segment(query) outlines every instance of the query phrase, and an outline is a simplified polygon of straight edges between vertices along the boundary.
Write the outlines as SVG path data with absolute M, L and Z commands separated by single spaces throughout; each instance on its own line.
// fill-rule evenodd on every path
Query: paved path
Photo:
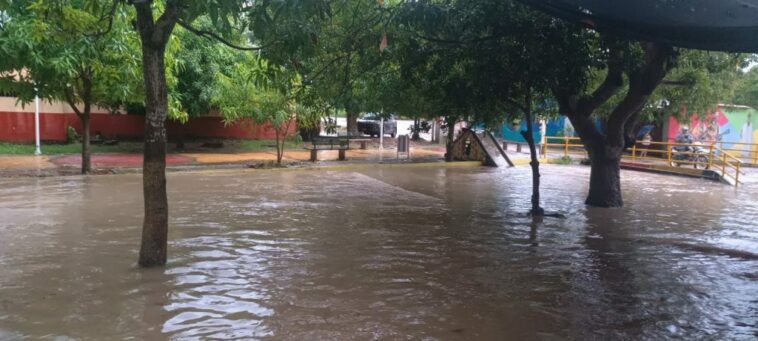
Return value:
M 46 156 L 25 156 L 16 155 L 12 156 L 0 156 L 0 169 L 51 169 L 57 166 L 50 161 L 50 157 Z
M 10 156 L 0 156 L 0 173 L 13 175 L 36 174 L 33 172 L 43 170 L 52 173 L 64 170 L 69 173 L 81 166 L 81 155 L 34 156 L 8 155 Z M 276 151 L 265 151 L 263 152 L 233 153 L 180 153 L 167 155 L 166 161 L 168 166 L 193 166 L 233 164 L 247 164 L 259 162 L 271 162 L 276 160 Z M 92 154 L 93 169 L 133 169 L 142 167 L 143 158 L 141 154 Z M 366 161 L 391 160 L 397 157 L 394 149 L 386 149 L 382 152 L 378 148 L 364 150 L 358 149 L 348 150 L 347 155 L 348 161 Z M 411 157 L 416 160 L 429 159 L 440 159 L 444 157 L 444 146 L 426 146 L 419 148 L 412 148 Z M 310 152 L 303 149 L 285 150 L 284 162 L 288 163 L 297 162 L 308 162 L 310 158 Z M 338 151 L 319 151 L 319 160 L 326 162 L 336 161 L 338 157 Z
M 125 167 L 129 168 L 134 167 L 141 167 L 143 163 L 143 158 L 142 154 L 93 154 L 91 157 L 92 166 L 95 168 L 112 168 Z M 56 165 L 61 166 L 77 167 L 81 165 L 81 155 L 65 155 L 67 156 L 52 157 L 51 162 Z M 190 164 L 194 162 L 194 158 L 180 154 L 172 154 L 166 156 L 166 161 L 167 165 L 175 165 Z

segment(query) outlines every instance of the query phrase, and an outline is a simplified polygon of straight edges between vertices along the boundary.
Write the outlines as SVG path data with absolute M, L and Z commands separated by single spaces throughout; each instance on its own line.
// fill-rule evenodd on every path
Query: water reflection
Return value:
M 545 209 L 566 214 L 566 219 L 547 218 L 538 225 L 524 214 L 529 208 L 529 169 L 403 169 L 381 168 L 365 171 L 239 172 L 172 174 L 169 179 L 171 209 L 170 262 L 165 269 L 141 270 L 134 266 L 141 222 L 141 179 L 135 175 L 77 178 L 0 180 L 0 256 L 0 339 L 34 338 L 119 339 L 204 338 L 227 339 L 275 338 L 280 339 L 491 339 L 704 338 L 719 339 L 752 338 L 758 330 L 758 259 L 758 232 L 752 223 L 758 216 L 758 172 L 748 176 L 741 190 L 699 180 L 629 172 L 622 173 L 627 207 L 616 210 L 585 209 L 583 205 L 588 169 L 580 167 L 546 167 L 543 178 Z

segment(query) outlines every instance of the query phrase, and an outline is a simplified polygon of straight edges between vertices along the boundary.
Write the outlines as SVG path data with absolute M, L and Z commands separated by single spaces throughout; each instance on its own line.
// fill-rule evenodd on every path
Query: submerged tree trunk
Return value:
M 537 153 L 536 145 L 534 140 L 533 123 L 533 119 L 531 109 L 527 107 L 524 112 L 525 114 L 527 127 L 526 131 L 522 131 L 522 135 L 528 144 L 530 151 L 530 157 L 531 159 L 530 164 L 532 172 L 532 188 L 531 207 L 530 215 L 533 217 L 539 217 L 544 215 L 544 211 L 540 205 L 540 174 L 539 167 L 540 165 Z M 531 105 L 531 100 L 527 97 L 527 105 Z
M 606 78 L 599 88 L 590 96 L 582 96 L 578 91 L 558 88 L 552 89 L 560 105 L 560 111 L 567 115 L 581 138 L 590 157 L 591 167 L 590 186 L 586 204 L 591 206 L 606 207 L 622 207 L 623 203 L 620 185 L 620 163 L 623 150 L 630 145 L 629 136 L 639 114 L 653 92 L 673 66 L 675 54 L 671 47 L 652 43 L 642 45 L 645 52 L 643 65 L 627 73 L 629 81 L 629 88 L 623 99 L 613 110 L 609 116 L 602 132 L 597 129 L 591 116 L 594 111 L 619 91 L 623 84 L 623 53 L 619 50 L 611 49 Z
M 168 93 L 165 68 L 165 49 L 173 29 L 178 19 L 179 5 L 175 2 L 168 2 L 162 16 L 154 21 L 150 2 L 134 2 L 137 13 L 137 24 L 142 44 L 143 74 L 145 83 L 146 105 L 144 144 L 143 179 L 144 217 L 139 262 L 140 266 L 147 267 L 165 265 L 167 258 L 168 210 L 165 172 L 167 135 L 165 125 L 168 112 Z
M 140 253 L 139 264 L 146 267 L 165 264 L 167 256 L 168 208 L 166 189 L 165 163 L 167 139 L 165 125 L 168 110 L 166 81 L 163 51 L 144 51 L 144 75 L 146 83 L 147 109 L 145 120 L 145 136 L 143 174 L 144 216 L 142 242 Z
M 82 125 L 82 146 L 81 157 L 82 161 L 81 166 L 81 174 L 89 174 L 91 171 L 91 133 L 90 124 L 91 120 L 90 113 L 86 112 L 81 115 L 80 118 Z
M 356 112 L 348 112 L 347 115 L 347 130 L 350 135 L 357 135 L 358 133 L 358 124 L 357 126 L 358 113 Z
M 623 203 L 621 191 L 620 178 L 620 165 L 621 153 L 610 156 L 603 152 L 594 152 L 591 157 L 591 170 L 589 192 L 585 204 L 597 207 L 622 207 Z

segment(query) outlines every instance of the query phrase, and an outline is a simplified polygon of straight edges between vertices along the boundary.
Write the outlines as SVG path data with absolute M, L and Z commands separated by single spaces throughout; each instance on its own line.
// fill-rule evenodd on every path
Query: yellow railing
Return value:
M 552 147 L 556 147 L 560 148 L 563 152 L 564 156 L 568 156 L 571 154 L 579 154 L 586 155 L 586 152 L 580 138 L 576 137 L 567 137 L 547 136 L 543 139 L 545 139 L 545 143 L 543 143 L 541 152 L 544 159 L 547 160 L 547 149 Z
M 716 145 L 721 151 L 725 152 L 738 159 L 743 163 L 758 165 L 758 143 L 729 142 L 717 141 L 701 141 L 707 145 Z
M 643 141 L 637 141 L 636 145 L 631 148 L 625 157 L 630 158 L 634 161 L 641 160 L 652 162 L 660 162 L 672 166 L 690 165 L 696 168 L 710 169 L 720 171 L 723 177 L 732 179 L 735 184 L 739 184 L 740 175 L 745 174 L 742 170 L 742 160 L 716 145 L 688 144 L 683 143 L 650 141 L 646 146 Z M 564 157 L 572 155 L 587 155 L 579 137 L 553 137 L 547 136 L 542 147 L 543 159 L 548 160 L 548 150 L 561 151 Z M 674 150 L 678 147 L 690 147 L 689 150 L 700 150 L 699 152 Z

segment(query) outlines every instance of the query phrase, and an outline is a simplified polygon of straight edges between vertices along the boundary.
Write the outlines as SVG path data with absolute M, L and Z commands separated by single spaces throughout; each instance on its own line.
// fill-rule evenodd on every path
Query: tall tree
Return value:
M 623 150 L 632 144 L 626 133 L 634 124 L 638 115 L 653 92 L 673 66 L 675 55 L 672 48 L 651 43 L 641 44 L 637 50 L 632 44 L 617 43 L 608 46 L 607 71 L 606 78 L 596 90 L 590 94 L 585 94 L 582 88 L 567 85 L 559 80 L 553 87 L 553 92 L 560 106 L 560 112 L 568 117 L 575 128 L 590 156 L 591 164 L 590 189 L 586 202 L 590 206 L 611 207 L 619 207 L 623 205 L 620 182 L 620 163 Z M 606 120 L 605 131 L 599 131 L 591 115 L 623 87 L 625 74 L 629 80 L 629 86 L 625 96 L 614 108 Z M 634 57 L 633 54 L 640 54 L 642 57 Z
M 13 88 L 23 102 L 28 102 L 38 93 L 43 99 L 63 101 L 68 104 L 82 123 L 82 156 L 81 171 L 84 175 L 91 171 L 90 142 L 90 122 L 93 105 L 117 110 L 120 104 L 140 92 L 139 71 L 139 56 L 133 52 L 138 43 L 128 32 L 129 14 L 110 1 L 90 1 L 61 0 L 54 2 L 41 1 L 15 2 L 3 10 L 9 19 L 0 29 L 0 70 L 5 70 L 1 86 Z
M 752 67 L 751 69 L 740 73 L 737 78 L 733 94 L 730 99 L 731 104 L 747 105 L 758 109 L 758 68 Z M 755 55 L 751 56 L 755 58 Z
M 634 142 L 632 131 L 641 116 L 658 117 L 679 112 L 682 105 L 700 109 L 724 92 L 729 81 L 729 64 L 733 73 L 735 64 L 733 56 L 675 49 L 657 44 L 630 42 L 611 37 L 600 37 L 598 33 L 529 11 L 511 1 L 476 1 L 437 0 L 406 3 L 403 16 L 408 45 L 406 58 L 401 58 L 401 68 L 418 77 L 403 75 L 406 80 L 421 79 L 420 88 L 429 88 L 430 99 L 435 98 L 448 114 L 456 111 L 451 108 L 466 108 L 460 113 L 479 121 L 498 121 L 504 112 L 521 112 L 525 120 L 532 121 L 532 106 L 537 98 L 553 97 L 561 113 L 569 117 L 580 136 L 592 160 L 590 188 L 586 203 L 595 206 L 614 207 L 623 205 L 620 187 L 620 161 L 623 151 Z M 537 159 L 532 161 L 534 177 L 533 211 L 539 212 L 539 172 Z M 524 135 L 534 149 L 534 142 L 528 128 Z M 669 103 L 670 107 L 662 109 L 659 103 Z M 603 121 L 602 129 L 598 128 L 596 121 Z M 717 70 L 727 70 L 715 77 Z M 647 105 L 652 98 L 657 105 Z M 435 64 L 443 66 L 436 69 L 432 68 Z
M 684 107 L 695 110 L 703 114 L 730 94 L 738 67 L 746 62 L 746 55 L 707 52 L 678 49 L 655 43 L 634 43 L 607 37 L 598 43 L 589 39 L 575 50 L 566 50 L 560 66 L 564 68 L 579 67 L 601 76 L 602 81 L 589 85 L 595 90 L 587 91 L 588 85 L 570 84 L 566 77 L 552 79 L 552 91 L 559 104 L 560 112 L 570 119 L 590 156 L 591 165 L 590 188 L 586 201 L 587 205 L 603 207 L 623 207 L 620 179 L 620 163 L 623 151 L 635 143 L 633 130 L 640 118 L 646 115 L 648 120 L 660 120 L 668 115 L 679 115 Z
M 318 43 L 319 49 L 309 56 L 296 56 L 294 65 L 297 71 L 302 75 L 303 85 L 311 88 L 312 98 L 328 102 L 335 108 L 346 112 L 348 133 L 357 133 L 357 120 L 360 113 L 366 111 L 381 111 L 381 106 L 378 102 L 376 85 L 385 65 L 382 61 L 386 59 L 379 47 L 391 13 L 384 8 L 381 1 L 371 0 L 342 0 L 331 3 L 331 17 L 321 25 Z
M 189 31 L 200 36 L 215 39 L 229 46 L 242 50 L 259 50 L 263 47 L 278 51 L 272 55 L 289 60 L 284 56 L 303 50 L 313 49 L 310 37 L 316 32 L 314 23 L 328 15 L 328 8 L 323 1 L 293 2 L 284 0 L 258 1 L 252 3 L 248 1 L 196 0 L 189 1 L 169 0 L 162 2 L 150 0 L 126 0 L 136 10 L 136 26 L 141 40 L 143 72 L 146 93 L 145 138 L 143 174 L 143 189 L 145 210 L 139 264 L 146 267 L 166 264 L 167 253 L 168 209 L 166 190 L 165 162 L 167 137 L 165 123 L 169 109 L 169 98 L 166 71 L 166 49 L 175 27 L 180 25 Z M 234 32 L 253 33 L 251 44 L 239 47 L 227 39 Z M 213 24 L 213 30 L 206 30 L 193 26 L 193 21 L 205 15 Z
M 304 111 L 304 107 L 295 101 L 293 92 L 297 82 L 295 74 L 280 66 L 274 65 L 263 59 L 251 57 L 236 64 L 230 74 L 217 74 L 218 89 L 213 96 L 213 104 L 220 109 L 222 115 L 227 123 L 236 122 L 245 119 L 250 119 L 257 124 L 269 124 L 275 132 L 276 138 L 277 164 L 281 164 L 286 141 L 291 133 L 298 111 Z
M 502 122 L 504 118 L 520 120 L 526 122 L 526 129 L 521 132 L 530 149 L 530 165 L 532 169 L 532 190 L 530 214 L 537 220 L 545 213 L 540 204 L 540 165 L 534 131 L 537 115 L 545 118 L 550 111 L 547 104 L 551 102 L 549 78 L 564 71 L 554 68 L 556 60 L 563 57 L 544 47 L 544 42 L 557 37 L 564 37 L 572 33 L 572 29 L 551 18 L 513 2 L 490 3 L 485 12 L 488 17 L 471 17 L 477 21 L 468 24 L 482 29 L 482 38 L 474 42 L 472 50 L 482 55 L 470 72 L 473 78 L 484 108 L 480 115 L 484 121 Z M 566 40 L 555 40 L 556 45 Z
M 476 27 L 466 25 L 472 22 L 472 16 L 481 15 L 483 7 L 479 2 L 475 3 L 460 1 L 421 1 L 402 3 L 396 9 L 391 33 L 392 43 L 388 51 L 396 63 L 399 75 L 395 86 L 406 94 L 396 98 L 403 102 L 394 104 L 408 111 L 407 106 L 418 105 L 420 112 L 431 117 L 443 117 L 447 128 L 446 161 L 453 161 L 453 148 L 456 124 L 474 117 L 484 107 L 477 89 L 474 85 L 476 75 L 470 74 L 472 67 L 477 64 L 477 57 L 469 49 L 472 42 L 480 39 L 483 31 Z
M 189 117 L 193 117 L 206 115 L 214 109 L 213 98 L 218 90 L 218 75 L 231 75 L 236 64 L 245 61 L 251 56 L 250 52 L 237 50 L 211 38 L 199 36 L 185 29 L 177 29 L 178 46 L 173 53 L 178 67 L 173 67 L 173 74 L 176 78 L 176 85 L 173 94 L 181 106 L 182 110 L 186 111 Z M 214 29 L 210 19 L 202 17 L 194 24 L 197 29 L 202 29 L 206 31 Z M 234 36 L 227 39 L 238 45 L 245 45 L 247 38 L 238 32 Z

